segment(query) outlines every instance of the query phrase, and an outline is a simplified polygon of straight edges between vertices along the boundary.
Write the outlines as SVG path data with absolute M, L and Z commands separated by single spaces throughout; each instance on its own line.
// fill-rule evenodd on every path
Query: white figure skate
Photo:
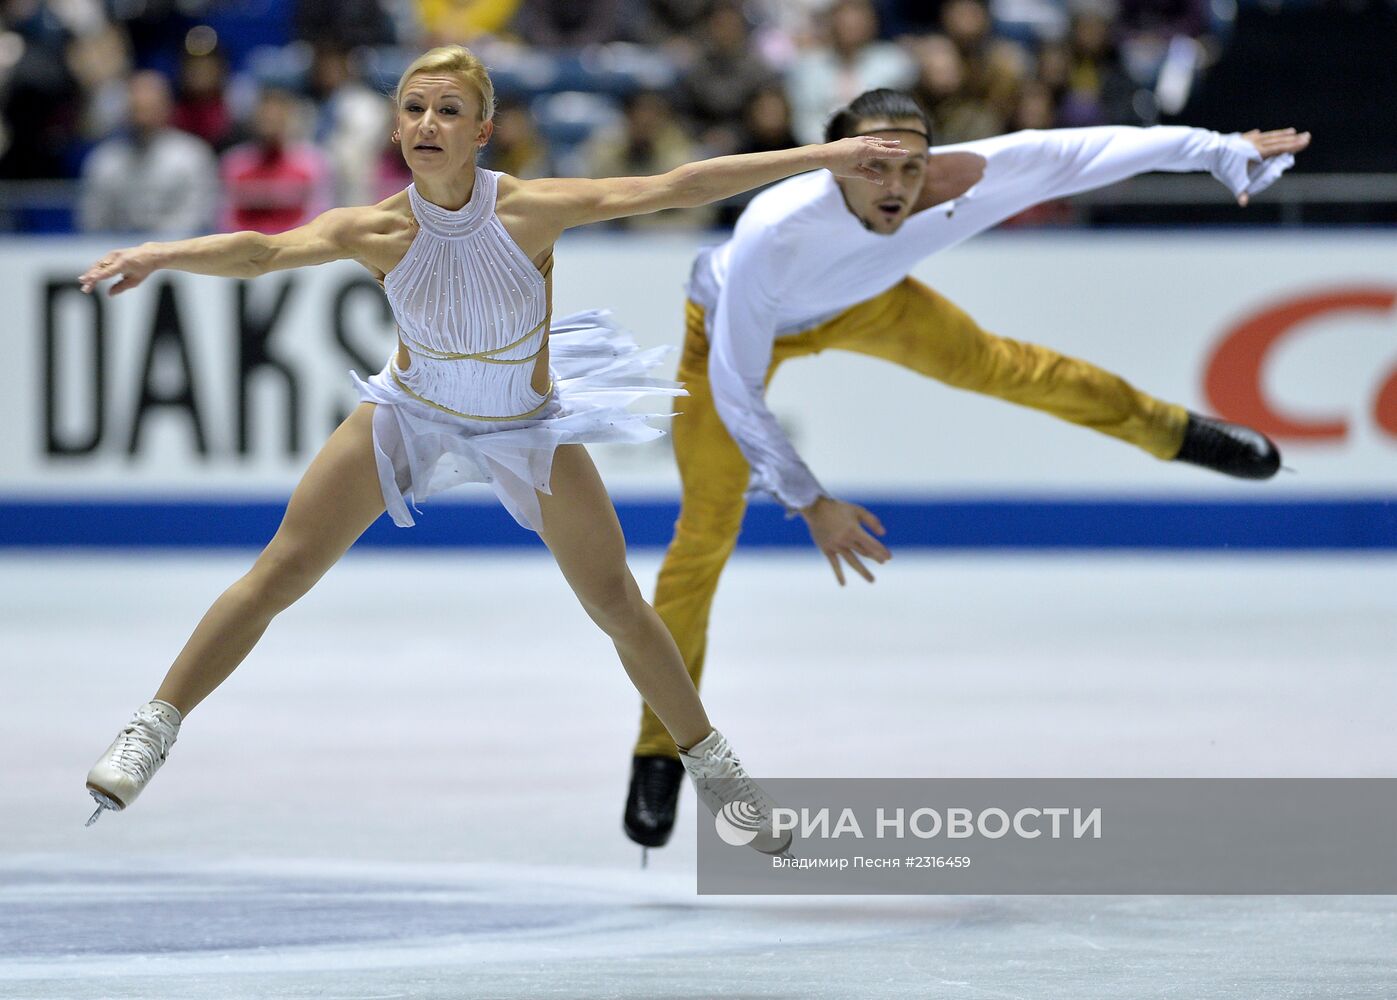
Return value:
M 750 777 L 724 737 L 716 729 L 710 735 L 687 750 L 680 750 L 680 758 L 693 781 L 699 800 L 716 816 L 720 814 L 732 827 L 754 834 L 748 845 L 761 853 L 774 855 L 788 852 L 792 835 L 785 830 L 778 836 L 773 832 L 772 813 L 775 803 L 767 793 Z
M 162 701 L 151 701 L 139 708 L 133 718 L 89 772 L 86 784 L 98 807 L 85 825 L 92 826 L 104 810 L 120 811 L 134 802 L 154 774 L 164 762 L 177 737 L 181 719 L 180 713 L 174 706 Z

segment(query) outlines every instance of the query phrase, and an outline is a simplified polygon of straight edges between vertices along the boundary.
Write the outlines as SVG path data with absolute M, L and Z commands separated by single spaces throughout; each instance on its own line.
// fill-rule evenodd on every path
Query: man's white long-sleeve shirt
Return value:
M 1288 154 L 1263 160 L 1252 145 L 1240 136 L 1178 126 L 1143 128 L 1107 127 L 1022 132 L 933 149 L 933 155 L 956 151 L 977 153 L 987 161 L 982 179 L 959 199 L 913 214 L 895 234 L 872 233 L 850 212 L 832 175 L 824 170 L 791 178 L 758 195 L 743 213 L 729 241 L 701 252 L 694 265 L 689 286 L 689 298 L 705 308 L 710 347 L 709 374 L 718 413 L 752 468 L 751 489 L 768 492 L 790 509 L 804 508 L 824 493 L 765 404 L 762 392 L 776 338 L 804 331 L 899 284 L 924 257 L 953 246 L 1042 201 L 1078 193 L 1151 171 L 1210 171 L 1235 194 L 1260 192 L 1294 162 Z

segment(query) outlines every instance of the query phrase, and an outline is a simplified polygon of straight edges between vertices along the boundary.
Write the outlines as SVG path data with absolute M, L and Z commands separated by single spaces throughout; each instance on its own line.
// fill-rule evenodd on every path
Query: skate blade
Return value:
M 87 789 L 97 804 L 97 808 L 85 824 L 85 828 L 91 826 L 96 823 L 104 811 L 122 811 L 125 807 L 120 802 L 106 793 L 89 785 Z
M 770 856 L 779 856 L 788 855 L 795 838 L 790 831 L 784 831 L 778 841 L 774 833 L 761 832 L 747 845 L 759 853 Z
M 782 845 L 778 849 L 766 850 L 752 846 L 761 854 L 775 858 L 777 857 L 789 859 L 795 859 L 799 857 L 793 852 L 794 837 L 788 837 Z

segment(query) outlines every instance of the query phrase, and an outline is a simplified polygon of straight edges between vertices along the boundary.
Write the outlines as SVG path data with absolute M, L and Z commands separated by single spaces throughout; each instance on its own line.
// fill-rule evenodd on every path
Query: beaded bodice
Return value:
M 505 230 L 495 213 L 499 173 L 478 168 L 471 200 L 455 212 L 426 201 L 411 184 L 406 191 L 420 229 L 400 263 L 385 276 L 383 285 L 411 362 L 404 371 L 393 362 L 391 374 L 400 388 L 421 402 L 458 416 L 492 420 L 522 419 L 541 409 L 548 396 L 532 389 L 532 374 L 547 337 L 548 299 L 546 279 Z

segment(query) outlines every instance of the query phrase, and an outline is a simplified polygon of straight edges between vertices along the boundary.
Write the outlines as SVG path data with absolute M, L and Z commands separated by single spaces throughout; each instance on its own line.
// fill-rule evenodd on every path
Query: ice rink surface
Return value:
M 251 562 L 252 553 L 143 556 L 45 554 L 0 556 L 6 724 L 0 732 L 0 998 L 782 998 L 1256 998 L 1397 996 L 1397 899 L 1390 897 L 697 897 L 694 887 L 695 801 L 686 789 L 675 839 L 645 869 L 619 829 L 637 701 L 606 641 L 584 616 L 544 554 L 354 553 L 274 625 L 246 664 L 185 725 L 170 761 L 135 808 L 86 829 L 85 771 L 155 684 L 209 602 Z M 1158 555 L 961 556 L 900 553 L 875 584 L 839 589 L 815 552 L 737 558 L 718 597 L 704 693 L 713 718 L 759 777 L 1296 777 L 1397 775 L 1397 560 L 1390 556 Z M 646 552 L 632 562 L 648 592 L 658 558 Z

